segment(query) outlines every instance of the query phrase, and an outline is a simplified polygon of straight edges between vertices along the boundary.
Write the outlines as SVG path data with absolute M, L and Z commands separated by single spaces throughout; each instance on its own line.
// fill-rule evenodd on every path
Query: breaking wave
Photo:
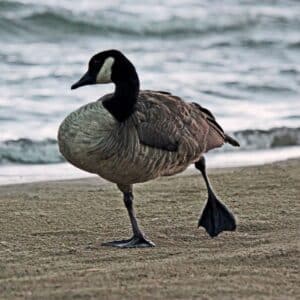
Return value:
M 282 127 L 280 128 L 273 128 L 269 130 L 254 130 L 252 129 L 234 132 L 233 134 L 239 141 L 241 146 L 240 150 L 256 150 L 276 148 L 279 147 L 296 146 L 300 145 L 300 128 L 294 128 Z
M 44 164 L 59 163 L 64 161 L 64 159 L 59 152 L 56 140 L 52 139 L 47 139 L 40 141 L 36 141 L 29 139 L 22 138 L 15 140 L 9 140 L 0 142 L 0 165 L 9 163 L 28 164 Z
M 254 27 L 260 26 L 264 28 L 271 23 L 273 28 L 275 25 L 281 26 L 287 22 L 292 23 L 295 27 L 300 26 L 300 22 L 297 18 L 281 15 L 270 16 L 260 13 L 243 15 L 235 14 L 231 14 L 225 17 L 212 15 L 201 18 L 185 17 L 171 14 L 163 20 L 150 20 L 146 18 L 137 18 L 137 14 L 121 11 L 117 12 L 112 10 L 106 9 L 100 10 L 90 13 L 80 13 L 64 8 L 56 8 L 41 4 L 24 3 L 16 1 L 4 1 L 0 1 L 0 35 L 9 38 L 21 39 L 25 33 L 29 36 L 36 36 L 42 39 L 61 36 L 63 37 L 81 34 L 86 35 L 91 35 L 104 36 L 113 34 L 149 37 L 175 37 L 179 35 L 183 37 L 193 36 L 201 34 L 235 32 L 239 32 L 246 31 Z M 272 45 L 275 41 L 258 41 L 250 39 L 242 42 L 244 46 L 251 47 L 259 47 L 267 45 Z M 298 41 L 291 45 L 291 47 L 298 47 Z

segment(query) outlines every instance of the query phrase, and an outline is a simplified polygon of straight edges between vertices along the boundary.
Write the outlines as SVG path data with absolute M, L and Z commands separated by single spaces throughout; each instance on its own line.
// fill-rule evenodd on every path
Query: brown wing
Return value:
M 168 151 L 174 152 L 178 150 L 178 146 L 179 142 L 173 137 L 168 135 L 167 132 L 162 131 L 157 128 L 153 128 L 150 124 L 146 122 L 142 122 L 138 127 L 138 133 L 140 142 L 145 145 L 156 148 Z
M 203 107 L 197 103 L 191 103 L 191 107 L 192 106 L 201 113 L 201 117 L 205 119 L 209 127 L 208 132 L 206 138 L 206 152 L 214 148 L 222 146 L 226 140 L 227 135 L 225 133 L 223 129 L 217 122 L 213 114 L 207 109 Z
M 144 91 L 140 92 L 138 101 L 136 105 L 136 111 L 134 119 L 140 142 L 145 145 L 155 148 L 173 152 L 177 151 L 180 141 L 180 134 L 179 129 L 183 126 L 181 118 L 180 108 L 184 103 L 178 98 L 173 96 L 165 92 Z
M 137 104 L 137 110 L 134 119 L 140 142 L 145 145 L 155 148 L 170 151 L 178 151 L 189 157 L 197 156 L 200 153 L 206 152 L 214 148 L 222 146 L 226 140 L 226 135 L 222 127 L 218 124 L 213 115 L 210 111 L 196 103 L 186 103 L 179 98 L 168 93 L 152 91 L 141 91 L 139 97 Z
M 193 102 L 192 105 L 196 106 L 203 114 L 204 116 L 210 124 L 212 126 L 217 130 L 219 131 L 219 133 L 221 136 L 225 134 L 223 129 L 217 122 L 214 115 L 207 109 L 203 107 L 197 103 Z
M 207 139 L 208 137 L 208 144 L 212 145 L 216 143 L 216 141 L 219 141 L 223 143 L 228 143 L 235 147 L 239 147 L 240 145 L 238 141 L 234 138 L 225 133 L 223 129 L 217 122 L 214 115 L 207 109 L 203 107 L 197 103 L 190 104 L 198 108 L 201 112 L 203 116 L 207 121 L 210 127 L 209 133 Z M 210 148 L 208 146 L 207 152 Z M 214 148 L 214 146 L 211 147 Z

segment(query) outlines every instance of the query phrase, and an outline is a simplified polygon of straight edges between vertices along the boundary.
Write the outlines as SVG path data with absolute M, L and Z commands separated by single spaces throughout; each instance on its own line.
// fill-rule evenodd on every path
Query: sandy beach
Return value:
M 1 299 L 212 299 L 296 299 L 299 294 L 299 254 L 297 246 L 299 233 L 299 214 L 297 210 L 300 182 L 300 159 L 256 167 L 209 170 L 211 180 L 220 198 L 228 205 L 238 218 L 238 231 L 233 233 L 224 233 L 212 240 L 202 229 L 196 228 L 199 215 L 207 196 L 202 178 L 193 172 L 174 177 L 164 178 L 135 186 L 135 203 L 140 223 L 148 236 L 158 247 L 150 249 L 114 249 L 101 246 L 101 242 L 130 237 L 130 223 L 119 192 L 115 186 L 95 178 L 69 181 L 49 182 L 4 186 L 0 186 L 0 291 Z

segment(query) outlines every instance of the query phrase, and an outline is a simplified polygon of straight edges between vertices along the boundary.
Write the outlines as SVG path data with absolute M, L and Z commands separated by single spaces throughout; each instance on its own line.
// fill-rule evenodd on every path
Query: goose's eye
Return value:
M 100 64 L 100 61 L 96 59 L 94 59 L 93 62 L 93 64 L 98 65 Z
M 100 65 L 100 61 L 96 59 L 92 59 L 89 64 L 89 66 L 90 68 L 96 66 Z

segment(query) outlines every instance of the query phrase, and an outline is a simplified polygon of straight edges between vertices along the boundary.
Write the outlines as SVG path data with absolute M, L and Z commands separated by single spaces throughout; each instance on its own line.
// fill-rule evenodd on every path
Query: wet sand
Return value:
M 209 238 L 202 228 L 198 229 L 197 224 L 201 209 L 207 198 L 205 186 L 201 177 L 194 172 L 137 185 L 135 189 L 135 205 L 140 223 L 148 236 L 158 247 L 150 249 L 114 249 L 101 246 L 102 242 L 131 236 L 129 220 L 120 193 L 115 186 L 93 178 L 89 179 L 4 186 L 0 187 L 0 299 L 219 299 L 296 299 L 299 295 L 299 215 L 300 159 L 270 165 L 216 170 L 209 170 L 211 180 L 220 198 L 228 205 L 238 218 L 238 228 L 236 232 L 227 232 L 214 239 Z

